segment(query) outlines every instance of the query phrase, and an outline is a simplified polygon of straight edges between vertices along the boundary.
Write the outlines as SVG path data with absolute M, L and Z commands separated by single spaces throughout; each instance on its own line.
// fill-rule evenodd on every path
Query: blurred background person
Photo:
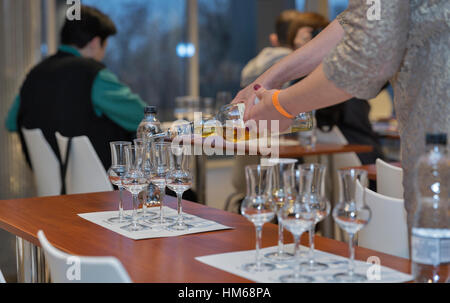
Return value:
M 368 101 L 363 99 L 353 98 L 345 102 L 329 107 L 316 110 L 315 115 L 317 123 L 317 128 L 324 132 L 330 132 L 334 126 L 337 126 L 347 140 L 349 144 L 354 144 L 369 145 L 373 147 L 373 151 L 369 153 L 361 153 L 357 154 L 363 165 L 375 163 L 377 158 L 385 159 L 378 136 L 373 129 L 369 117 L 371 107 Z M 300 13 L 291 25 L 288 32 L 288 44 L 294 51 L 304 46 L 328 26 L 329 22 L 326 18 L 319 14 L 312 12 Z M 291 82 L 294 84 L 302 80 L 304 78 Z
M 283 58 L 291 53 L 292 49 L 288 42 L 288 35 L 289 29 L 293 21 L 294 21 L 302 14 L 296 10 L 284 10 L 277 18 L 275 24 L 275 32 L 269 35 L 270 46 L 265 48 L 243 68 L 241 75 L 241 87 L 245 87 L 255 80 L 263 73 L 273 65 Z
M 66 21 L 61 31 L 61 44 L 57 53 L 45 59 L 31 70 L 26 77 L 6 119 L 6 128 L 11 132 L 19 132 L 23 152 L 30 165 L 26 146 L 20 129 L 41 129 L 47 141 L 59 159 L 65 155 L 60 155 L 55 136 L 55 132 L 59 132 L 64 136 L 71 137 L 84 135 L 89 138 L 102 163 L 106 170 L 110 167 L 111 160 L 109 142 L 113 141 L 133 139 L 138 125 L 142 119 L 145 104 L 138 95 L 132 93 L 129 87 L 121 83 L 115 75 L 106 68 L 102 61 L 105 55 L 109 37 L 117 33 L 116 26 L 111 19 L 96 8 L 81 6 L 81 20 Z

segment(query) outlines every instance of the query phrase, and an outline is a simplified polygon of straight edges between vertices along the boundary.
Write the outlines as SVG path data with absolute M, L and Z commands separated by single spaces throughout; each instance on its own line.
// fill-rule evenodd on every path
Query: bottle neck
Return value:
M 144 114 L 144 119 L 148 121 L 154 121 L 158 120 L 156 118 L 156 114 L 152 113 L 147 113 L 149 114 Z

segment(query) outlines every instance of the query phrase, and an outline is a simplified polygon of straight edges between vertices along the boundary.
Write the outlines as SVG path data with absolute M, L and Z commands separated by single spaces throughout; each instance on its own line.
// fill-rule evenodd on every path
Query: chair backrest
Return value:
M 106 172 L 88 137 L 84 136 L 80 136 L 72 138 L 72 143 L 67 166 L 66 179 L 66 188 L 67 194 L 85 193 L 94 192 L 109 191 L 113 189 Z M 68 138 L 61 135 L 60 133 L 56 132 L 55 134 L 60 152 L 63 161 L 65 160 L 66 150 L 67 150 Z
M 46 260 L 49 266 L 52 281 L 56 283 L 130 283 L 132 282 L 128 274 L 119 260 L 114 257 L 92 257 L 76 256 L 65 253 L 54 247 L 47 239 L 43 231 L 39 230 L 37 235 L 44 252 Z
M 380 159 L 376 159 L 376 170 L 377 188 L 377 192 L 380 194 L 399 199 L 403 199 L 403 183 L 402 185 L 403 177 L 403 169 L 392 165 Z
M 5 280 L 1 270 L 0 271 L 0 283 L 6 283 L 6 280 Z
M 371 210 L 372 216 L 367 226 L 358 233 L 358 245 L 364 247 L 385 253 L 405 258 L 409 258 L 408 234 L 407 227 L 406 213 L 403 200 L 389 197 L 375 192 L 365 188 L 365 195 L 366 203 Z
M 37 129 L 28 130 L 22 127 L 24 138 L 30 158 L 33 169 L 34 177 L 37 188 L 37 196 L 46 196 L 59 195 L 61 191 L 61 182 L 60 165 L 57 157 L 46 140 L 41 130 Z

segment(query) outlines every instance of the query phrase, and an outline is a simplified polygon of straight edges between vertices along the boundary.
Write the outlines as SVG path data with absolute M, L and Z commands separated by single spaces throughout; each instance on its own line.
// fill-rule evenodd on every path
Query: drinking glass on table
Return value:
M 182 196 L 185 191 L 191 188 L 192 184 L 192 177 L 189 166 L 190 162 L 190 156 L 186 152 L 185 146 L 181 146 L 171 145 L 171 152 L 174 166 L 173 169 L 166 174 L 166 181 L 167 187 L 176 193 L 177 197 L 177 206 L 178 216 L 176 222 L 173 224 L 168 226 L 167 229 L 172 230 L 178 231 L 182 230 L 186 230 L 193 227 L 193 225 L 187 224 L 184 221 L 182 209 Z
M 259 250 L 261 246 L 262 228 L 265 223 L 271 221 L 275 215 L 275 209 L 270 199 L 273 168 L 272 166 L 250 165 L 245 168 L 247 187 L 247 194 L 241 205 L 241 213 L 250 221 L 255 225 L 256 231 L 256 247 L 255 262 L 243 265 L 243 269 L 249 272 L 260 272 L 274 269 L 276 265 L 262 262 Z
M 120 198 L 119 203 L 119 210 L 118 217 L 109 218 L 107 221 L 111 223 L 122 223 L 130 221 L 131 217 L 125 215 L 123 209 L 123 188 L 122 181 L 123 177 L 126 172 L 126 159 L 125 146 L 131 146 L 132 142 L 122 141 L 116 141 L 110 142 L 111 156 L 111 166 L 108 172 L 109 179 L 112 184 L 118 186 Z
M 295 198 L 296 194 L 291 186 L 285 186 L 285 179 L 288 178 L 287 182 L 295 181 L 295 164 L 299 161 L 295 159 L 277 159 L 274 158 L 266 160 L 268 163 L 273 165 L 273 179 L 271 199 L 275 209 L 278 221 L 278 248 L 276 252 L 266 254 L 265 257 L 273 261 L 286 261 L 292 259 L 293 255 L 290 253 L 284 251 L 283 230 L 283 226 L 281 220 L 280 213 L 285 203 L 292 203 Z
M 355 234 L 369 223 L 371 216 L 371 212 L 365 201 L 365 188 L 368 182 L 367 175 L 367 171 L 355 169 L 344 169 L 338 170 L 339 180 L 340 196 L 338 204 L 333 208 L 333 217 L 336 222 L 349 236 L 349 244 L 350 258 L 347 272 L 343 273 L 338 273 L 333 276 L 334 280 L 340 282 L 359 282 L 367 280 L 366 275 L 355 273 L 354 258 L 354 248 L 353 243 Z
M 150 181 L 159 188 L 160 192 L 160 217 L 147 220 L 147 222 L 158 223 L 163 224 L 168 223 L 172 223 L 174 220 L 170 218 L 164 218 L 163 203 L 165 194 L 166 182 L 166 174 L 170 171 L 171 163 L 170 164 L 171 158 L 171 142 L 154 142 L 152 146 L 151 153 L 151 158 L 152 168 L 150 174 Z
M 300 178 L 298 199 L 301 199 L 303 203 L 307 203 L 310 207 L 314 214 L 314 221 L 309 231 L 309 241 L 310 245 L 309 252 L 309 260 L 300 265 L 307 271 L 313 271 L 324 270 L 328 268 L 328 264 L 317 262 L 314 257 L 314 240 L 316 223 L 317 224 L 329 215 L 331 206 L 325 195 L 324 191 L 326 166 L 319 164 L 303 164 L 298 167 L 300 171 Z
M 293 236 L 295 245 L 294 248 L 294 256 L 295 260 L 294 271 L 292 274 L 284 275 L 280 277 L 280 282 L 298 283 L 311 282 L 315 280 L 311 277 L 302 274 L 300 244 L 300 237 L 305 231 L 309 230 L 314 223 L 315 217 L 314 212 L 307 203 L 305 203 L 297 197 L 293 203 L 285 203 L 285 204 L 280 212 L 281 221 L 283 225 Z M 305 173 L 309 176 L 305 176 L 306 179 L 311 179 L 312 177 L 311 171 Z M 285 184 L 289 184 L 293 187 L 292 191 L 295 191 L 295 185 L 291 182 L 285 182 Z
M 160 191 L 154 187 L 157 187 L 150 182 L 146 189 L 145 189 L 139 194 L 142 195 L 142 212 L 141 219 L 144 220 L 152 218 L 158 215 L 157 213 L 153 212 L 147 211 L 147 207 L 151 207 L 156 205 L 160 201 L 155 199 L 154 194 Z M 146 177 L 150 180 L 152 166 L 151 159 L 151 153 L 152 141 L 148 139 L 134 139 L 134 145 L 143 148 L 143 170 Z
M 147 187 L 149 183 L 149 179 L 145 174 L 143 168 L 143 164 L 145 157 L 144 148 L 139 146 L 128 146 L 125 147 L 127 163 L 126 168 L 126 172 L 123 178 L 123 186 L 132 194 L 133 202 L 132 223 L 121 228 L 131 232 L 140 231 L 150 229 L 150 227 L 142 224 L 138 223 L 138 218 L 137 209 L 139 205 L 138 198 L 138 194 L 142 191 Z

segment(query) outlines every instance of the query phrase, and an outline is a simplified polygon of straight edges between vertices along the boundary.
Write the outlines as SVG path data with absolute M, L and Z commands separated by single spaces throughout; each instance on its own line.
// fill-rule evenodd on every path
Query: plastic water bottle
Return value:
M 144 110 L 144 118 L 140 123 L 137 130 L 137 137 L 138 139 L 147 138 L 153 135 L 161 132 L 160 122 L 156 117 L 157 113 L 157 109 L 156 106 L 146 106 Z
M 416 167 L 416 183 L 417 205 L 412 230 L 412 273 L 416 282 L 426 283 L 449 282 L 450 278 L 449 270 L 450 268 L 450 213 L 449 204 L 450 160 L 447 150 L 447 134 L 427 134 L 426 139 L 427 152 L 419 160 Z

